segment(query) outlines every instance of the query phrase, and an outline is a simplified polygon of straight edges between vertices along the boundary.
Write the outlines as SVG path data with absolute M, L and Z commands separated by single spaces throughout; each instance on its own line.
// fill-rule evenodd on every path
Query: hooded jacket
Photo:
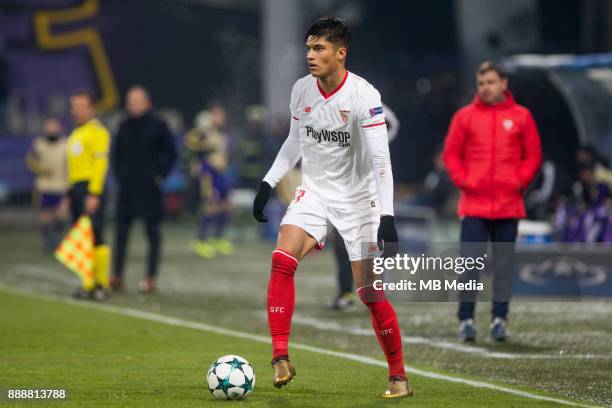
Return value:
M 506 91 L 504 101 L 493 105 L 485 104 L 477 95 L 472 102 L 455 113 L 445 140 L 443 159 L 450 177 L 461 192 L 457 212 L 459 216 L 478 217 L 488 219 L 522 218 L 526 215 L 523 197 L 523 193 L 538 171 L 542 159 L 540 138 L 534 119 L 528 109 L 516 103 L 510 91 Z

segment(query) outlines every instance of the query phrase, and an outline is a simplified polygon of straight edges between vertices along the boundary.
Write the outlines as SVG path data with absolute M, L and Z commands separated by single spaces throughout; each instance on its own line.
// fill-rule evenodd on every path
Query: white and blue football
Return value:
M 218 400 L 238 400 L 246 398 L 252 391 L 255 385 L 255 373 L 249 362 L 245 359 L 237 355 L 227 355 L 219 358 L 213 363 L 207 373 L 207 378 L 208 387 L 214 398 Z

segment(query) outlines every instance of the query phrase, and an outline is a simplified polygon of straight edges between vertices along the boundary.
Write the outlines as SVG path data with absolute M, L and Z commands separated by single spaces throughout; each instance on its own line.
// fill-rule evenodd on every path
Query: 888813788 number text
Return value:
M 15 400 L 66 400 L 68 397 L 68 391 L 65 389 L 50 389 L 46 388 L 28 389 L 20 389 L 16 388 L 14 389 L 7 389 L 3 390 L 2 395 L 4 400 L 14 401 Z

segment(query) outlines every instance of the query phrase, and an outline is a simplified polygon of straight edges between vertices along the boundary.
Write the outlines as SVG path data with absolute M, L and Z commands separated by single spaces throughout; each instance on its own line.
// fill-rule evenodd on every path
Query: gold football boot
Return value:
M 296 370 L 287 357 L 281 356 L 272 360 L 273 376 L 273 383 L 274 387 L 279 388 L 291 382 L 294 378 L 296 374 Z
M 389 388 L 383 393 L 382 397 L 386 399 L 401 398 L 413 395 L 413 391 L 407 379 L 399 376 L 389 377 Z

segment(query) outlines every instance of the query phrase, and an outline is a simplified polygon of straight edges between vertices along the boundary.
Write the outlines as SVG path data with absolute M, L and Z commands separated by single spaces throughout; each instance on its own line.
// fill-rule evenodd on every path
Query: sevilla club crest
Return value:
M 507 130 L 505 131 L 510 131 L 513 127 L 513 121 L 510 119 L 504 119 L 502 123 L 504 128 Z
M 347 123 L 349 119 L 350 110 L 340 110 L 340 116 L 343 123 Z

